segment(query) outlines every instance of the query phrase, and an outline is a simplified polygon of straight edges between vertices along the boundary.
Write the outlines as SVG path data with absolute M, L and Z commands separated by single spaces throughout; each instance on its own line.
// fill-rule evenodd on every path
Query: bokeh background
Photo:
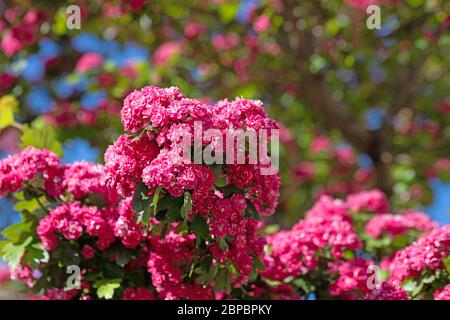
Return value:
M 281 170 L 283 178 L 282 197 L 273 221 L 287 227 L 300 218 L 318 196 L 325 193 L 342 198 L 350 193 L 375 187 L 385 191 L 395 212 L 414 207 L 422 209 L 441 223 L 450 223 L 450 101 L 449 48 L 450 2 L 443 0 L 327 0 L 305 1 L 276 0 L 110 1 L 97 0 L 73 1 L 0 1 L 0 159 L 16 152 L 26 145 L 48 148 L 61 155 L 64 163 L 82 160 L 102 162 L 103 151 L 121 132 L 119 113 L 123 99 L 130 91 L 147 85 L 178 86 L 186 95 L 212 103 L 219 99 L 240 96 L 262 100 L 270 114 L 282 124 Z M 19 219 L 10 199 L 3 197 L 0 201 L 0 230 Z M 368 30 L 366 7 L 374 3 L 381 8 L 381 29 Z M 80 29 L 68 29 L 66 8 L 74 3 L 80 7 Z

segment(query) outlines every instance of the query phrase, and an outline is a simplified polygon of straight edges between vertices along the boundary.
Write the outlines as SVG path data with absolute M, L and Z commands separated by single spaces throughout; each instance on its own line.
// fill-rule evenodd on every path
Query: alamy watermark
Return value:
M 66 26 L 68 30 L 81 29 L 81 10 L 79 6 L 77 5 L 71 5 L 66 8 Z
M 366 13 L 369 15 L 366 21 L 366 25 L 369 30 L 380 29 L 381 27 L 381 8 L 377 5 L 369 5 L 366 10 Z
M 69 265 L 67 268 L 66 273 L 71 275 L 67 278 L 66 282 L 66 286 L 67 290 L 78 289 L 82 288 L 81 287 L 81 270 L 79 266 L 77 265 Z
M 373 291 L 378 290 L 381 288 L 381 270 L 379 266 L 375 265 L 371 264 L 373 265 L 369 265 L 366 271 L 368 276 L 366 286 L 367 284 L 367 288 Z

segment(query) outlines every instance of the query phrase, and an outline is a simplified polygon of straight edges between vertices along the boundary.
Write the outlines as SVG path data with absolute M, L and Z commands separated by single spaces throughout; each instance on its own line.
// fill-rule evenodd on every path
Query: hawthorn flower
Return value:
M 365 300 L 409 300 L 411 299 L 406 293 L 402 287 L 397 282 L 393 281 L 383 281 L 379 289 L 375 289 L 365 297 Z
M 17 191 L 23 187 L 23 183 L 35 179 L 43 179 L 43 186 L 48 194 L 52 196 L 58 195 L 61 191 L 61 170 L 59 158 L 53 153 L 47 150 L 42 150 L 32 147 L 27 147 L 17 154 L 9 156 L 6 158 L 0 161 L 0 196 L 5 194 L 5 193 Z

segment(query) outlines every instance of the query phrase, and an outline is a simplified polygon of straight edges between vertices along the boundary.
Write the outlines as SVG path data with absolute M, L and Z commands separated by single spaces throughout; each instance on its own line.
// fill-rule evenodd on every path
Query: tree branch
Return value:
M 347 106 L 334 100 L 323 76 L 319 74 L 313 75 L 305 71 L 301 85 L 303 90 L 306 102 L 322 115 L 329 127 L 339 129 L 347 141 L 363 152 L 367 152 L 370 139 L 370 134 L 363 124 L 358 122 L 350 114 Z M 287 34 L 287 43 L 288 49 L 293 53 L 298 70 L 303 70 L 305 61 L 314 53 L 315 46 L 313 37 L 308 33 L 295 29 L 297 20 L 293 13 L 293 9 L 296 5 L 291 1 L 285 1 L 285 8 L 287 19 L 293 30 Z

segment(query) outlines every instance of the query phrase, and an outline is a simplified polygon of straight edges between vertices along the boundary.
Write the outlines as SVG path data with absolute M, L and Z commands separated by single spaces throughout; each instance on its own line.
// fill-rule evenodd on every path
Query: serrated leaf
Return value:
M 11 269 L 15 269 L 19 264 L 22 257 L 25 251 L 24 247 L 19 245 L 15 245 L 12 243 L 8 243 L 2 248 L 2 252 L 1 252 L 3 260 L 7 261 L 9 266 Z
M 343 253 L 343 258 L 346 260 L 351 260 L 355 258 L 355 254 L 352 250 L 346 249 L 345 249 Z
M 6 95 L 0 98 L 0 130 L 14 124 L 15 122 L 14 117 L 14 113 L 17 109 L 18 103 L 17 99 L 14 96 L 10 95 Z
M 2 230 L 0 233 L 2 236 L 8 239 L 12 242 L 16 244 L 20 241 L 21 237 L 24 233 L 32 231 L 31 230 L 32 222 L 28 221 L 21 221 L 21 222 L 11 225 Z
M 1 130 L 15 123 L 14 117 L 14 113 L 12 109 L 6 108 L 8 109 L 0 110 L 0 130 Z
M 227 241 L 223 238 L 219 238 L 218 240 L 220 249 L 223 251 L 227 251 L 229 247 Z
M 14 206 L 14 208 L 15 210 L 20 212 L 24 210 L 29 210 L 27 211 L 32 212 L 37 209 L 41 207 L 40 206 L 37 200 L 34 197 L 28 200 L 22 200 L 17 202 Z M 40 197 L 41 202 L 42 201 L 44 197 Z
M 205 273 L 197 278 L 197 279 L 201 284 L 206 285 L 212 282 L 218 273 L 219 268 L 217 264 L 211 264 L 209 269 L 207 273 Z
M 231 293 L 231 278 L 228 270 L 226 269 L 220 269 L 218 272 L 217 276 L 215 278 L 214 291 L 219 291 L 223 290 L 227 293 Z
M 183 204 L 180 210 L 181 217 L 183 218 L 183 219 L 187 217 L 187 215 L 191 210 L 192 212 L 192 198 L 190 192 L 186 191 L 183 196 Z
M 149 199 L 147 195 L 146 195 L 148 191 L 148 187 L 142 182 L 139 182 L 136 186 L 134 192 L 132 202 L 133 200 L 133 208 L 136 213 L 138 213 L 142 212 L 145 208 L 149 206 Z
M 119 288 L 120 286 L 120 282 L 110 282 L 108 283 L 104 283 L 98 286 L 97 291 L 97 296 L 100 298 L 108 299 L 112 299 L 114 295 L 115 289 Z
M 8 264 L 11 269 L 15 269 L 19 264 L 25 252 L 26 247 L 31 243 L 33 237 L 29 237 L 21 244 L 16 245 L 11 242 L 10 242 L 6 244 L 2 247 L 1 254 L 3 259 L 8 262 Z
M 207 223 L 203 217 L 197 215 L 193 218 L 191 226 L 192 230 L 196 236 L 197 243 L 198 243 L 203 239 L 207 239 L 209 235 L 209 227 Z
M 52 127 L 49 126 L 40 119 L 36 119 L 38 120 L 33 121 L 31 125 L 24 125 L 22 130 L 21 143 L 20 143 L 22 147 L 32 146 L 41 149 L 47 149 L 55 153 L 61 157 L 63 153 L 62 150 L 62 146 L 60 142 L 56 139 L 56 135 Z
M 24 264 L 28 264 L 33 268 L 37 268 L 42 262 L 44 263 L 48 262 L 49 258 L 49 254 L 43 247 L 40 243 L 35 243 L 30 246 L 27 249 L 25 257 L 23 258 L 23 262 Z
M 254 205 L 250 202 L 252 201 L 247 200 L 247 207 L 244 214 L 245 217 L 258 219 L 259 218 L 259 214 L 256 209 Z
M 157 208 L 159 199 L 160 192 L 162 191 L 162 187 L 160 186 L 158 187 L 157 187 L 153 196 L 152 202 L 153 214 L 155 214 L 157 212 Z

